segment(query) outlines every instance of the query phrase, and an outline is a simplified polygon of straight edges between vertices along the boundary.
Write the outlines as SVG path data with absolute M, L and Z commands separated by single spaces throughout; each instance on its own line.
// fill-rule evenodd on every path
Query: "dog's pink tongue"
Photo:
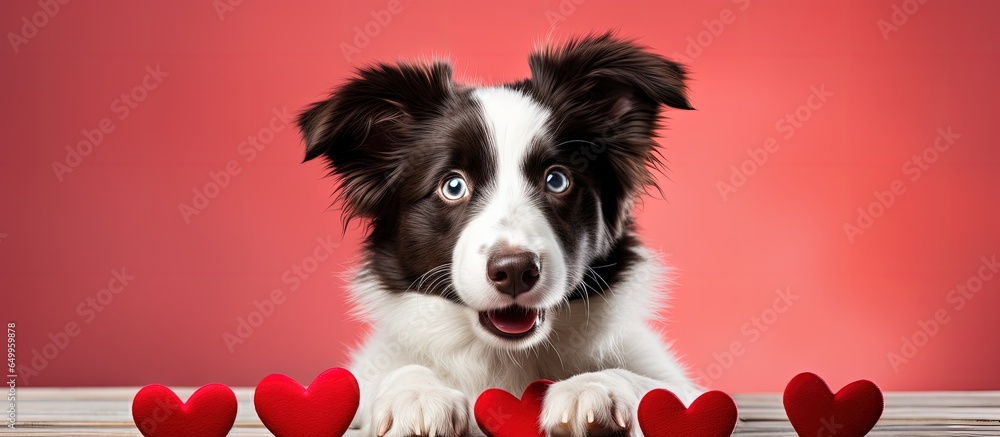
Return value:
M 500 310 L 491 311 L 486 314 L 495 327 L 501 331 L 508 334 L 522 334 L 529 331 L 533 328 L 537 318 L 537 311 L 513 307 Z

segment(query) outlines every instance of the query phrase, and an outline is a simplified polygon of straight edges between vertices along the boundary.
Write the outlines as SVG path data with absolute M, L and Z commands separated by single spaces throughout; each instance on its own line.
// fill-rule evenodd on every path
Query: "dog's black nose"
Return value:
M 487 276 L 499 292 L 515 297 L 519 294 L 529 291 L 538 281 L 540 274 L 540 269 L 538 257 L 534 253 L 523 251 L 519 252 L 502 252 L 491 255 L 487 264 Z

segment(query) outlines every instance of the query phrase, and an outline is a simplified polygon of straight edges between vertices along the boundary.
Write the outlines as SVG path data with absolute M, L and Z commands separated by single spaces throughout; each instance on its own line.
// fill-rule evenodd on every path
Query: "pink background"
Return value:
M 17 322 L 17 355 L 24 385 L 254 384 L 269 372 L 284 372 L 302 381 L 347 360 L 347 346 L 360 339 L 365 327 L 348 318 L 341 274 L 356 260 L 360 229 L 352 225 L 344 236 L 320 163 L 300 164 L 303 150 L 296 130 L 273 115 L 275 109 L 296 113 L 366 61 L 448 55 L 464 79 L 492 82 L 524 77 L 527 53 L 538 41 L 612 28 L 690 64 L 693 112 L 672 112 L 664 150 L 671 170 L 660 179 L 666 199 L 648 198 L 638 212 L 645 239 L 679 269 L 668 333 L 691 368 L 710 387 L 733 391 L 778 391 L 798 371 L 816 371 L 837 387 L 857 378 L 871 378 L 887 390 L 1000 389 L 1000 279 L 979 267 L 1000 250 L 998 87 L 1000 72 L 1000 1 L 930 1 L 913 11 L 916 1 L 584 2 L 527 1 L 434 3 L 403 0 L 397 13 L 381 13 L 390 1 L 243 2 L 220 16 L 211 1 L 139 2 L 123 1 L 70 1 L 23 44 L 0 47 L 3 144 L 0 154 L 0 322 Z M 53 167 L 106 118 L 114 130 L 60 182 Z M 244 341 L 229 348 L 223 338 L 278 288 L 282 301 Z M 42 7 L 35 1 L 0 2 L 0 30 L 17 34 Z M 187 222 L 180 210 L 232 160 L 239 171 Z M 894 181 L 902 192 L 857 236 L 844 231 Z M 753 153 L 768 160 L 725 196 L 718 189 Z M 118 294 L 103 292 L 116 268 L 135 278 Z M 365 25 L 373 34 L 348 61 L 342 50 Z M 152 90 L 134 89 L 157 64 L 166 75 Z M 961 135 L 941 153 L 932 149 L 939 128 Z M 934 158 L 914 182 L 912 156 L 925 153 Z M 250 161 L 242 140 L 259 134 L 262 147 Z M 895 4 L 915 13 L 896 12 L 897 29 L 884 36 L 878 22 L 892 23 Z M 125 114 L 119 95 L 133 92 L 144 98 Z M 949 292 L 967 281 L 982 288 L 970 298 Z M 295 287 L 293 264 L 315 269 Z M 780 288 L 798 297 L 790 306 L 774 302 Z M 919 325 L 937 314 L 944 322 L 926 334 Z M 329 237 L 336 246 L 330 257 L 316 240 Z M 777 121 L 799 111 L 798 128 Z M 780 148 L 770 154 L 762 149 L 771 137 Z M 833 94 L 809 100 L 813 87 Z M 104 299 L 100 313 L 87 304 Z M 891 364 L 890 352 L 908 360 Z

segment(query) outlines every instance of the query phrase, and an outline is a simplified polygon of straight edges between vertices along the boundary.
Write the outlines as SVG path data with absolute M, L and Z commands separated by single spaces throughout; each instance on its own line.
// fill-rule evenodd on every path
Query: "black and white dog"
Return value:
M 540 424 L 551 435 L 641 435 L 635 422 L 638 400 L 650 389 L 665 386 L 688 403 L 700 393 L 649 321 L 657 316 L 664 300 L 665 267 L 634 236 L 633 203 L 656 181 L 651 171 L 661 163 L 654 139 L 662 105 L 688 110 L 684 68 L 610 33 L 576 39 L 555 48 L 542 48 L 529 56 L 531 79 L 489 87 L 455 84 L 448 63 L 367 66 L 324 100 L 309 107 L 298 120 L 306 141 L 306 160 L 323 157 L 337 177 L 346 217 L 370 220 L 360 268 L 353 275 L 351 293 L 359 314 L 374 325 L 370 336 L 354 355 L 352 369 L 360 381 L 363 401 L 353 423 L 367 436 L 434 436 L 479 435 L 469 408 L 481 391 L 494 386 L 519 395 L 530 382 L 542 378 L 556 380 L 546 393 Z

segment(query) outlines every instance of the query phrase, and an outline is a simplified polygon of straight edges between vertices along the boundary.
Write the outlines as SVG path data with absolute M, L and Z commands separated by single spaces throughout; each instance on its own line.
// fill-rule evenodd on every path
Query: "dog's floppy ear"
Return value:
M 396 65 L 379 64 L 359 70 L 357 75 L 333 92 L 327 100 L 314 103 L 299 116 L 298 123 L 306 143 L 305 161 L 324 156 L 333 174 L 339 176 L 339 195 L 344 202 L 345 216 L 349 219 L 356 216 L 374 218 L 381 211 L 392 206 L 390 174 L 396 169 L 406 151 L 413 145 L 410 139 L 414 127 L 423 119 L 437 114 L 452 92 L 452 70 L 450 64 L 437 62 L 429 65 L 402 64 Z
M 654 137 L 659 124 L 661 105 L 682 109 L 692 109 L 686 94 L 686 72 L 681 65 L 652 53 L 631 41 L 618 38 L 611 32 L 572 40 L 561 46 L 541 49 L 530 56 L 531 89 L 535 96 L 554 109 L 555 124 L 562 131 L 556 133 L 568 147 L 579 147 L 580 142 L 591 144 L 590 152 L 600 151 L 601 157 L 571 151 L 574 163 L 584 168 L 592 168 L 601 175 L 602 185 L 601 190 L 603 214 L 616 236 L 628 222 L 633 203 L 645 187 L 656 187 L 656 179 L 650 170 L 661 165 Z
M 572 40 L 560 47 L 543 49 L 532 54 L 529 59 L 533 85 L 539 94 L 554 104 L 607 104 L 612 113 L 603 112 L 603 116 L 615 118 L 641 104 L 653 104 L 655 111 L 661 104 L 680 109 L 693 109 L 687 99 L 685 82 L 686 72 L 681 65 L 651 53 L 632 41 L 619 39 L 611 32 Z

